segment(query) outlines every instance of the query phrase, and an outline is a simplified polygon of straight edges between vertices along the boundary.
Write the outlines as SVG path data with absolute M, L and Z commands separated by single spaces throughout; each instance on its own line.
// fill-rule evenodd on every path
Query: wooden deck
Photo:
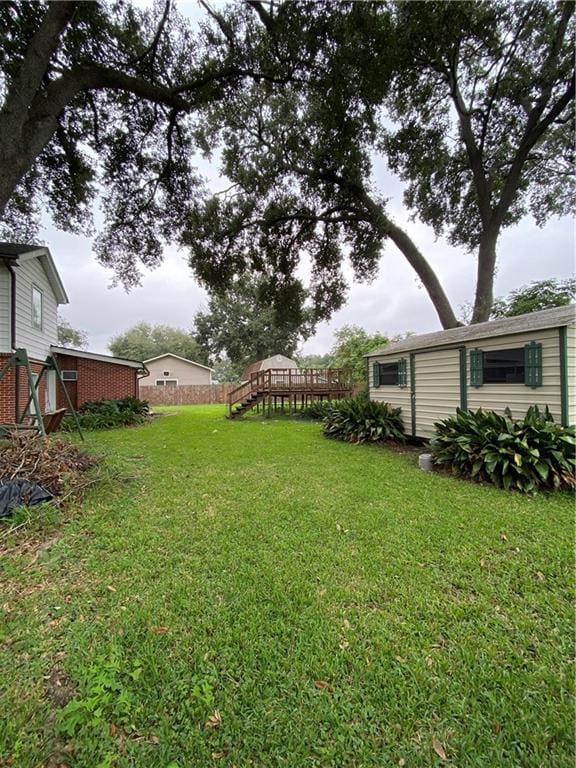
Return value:
M 313 400 L 331 400 L 352 396 L 353 390 L 352 370 L 348 369 L 270 369 L 252 373 L 249 379 L 230 392 L 228 399 L 228 414 L 230 418 L 239 416 L 254 407 L 261 407 L 269 413 L 280 404 L 283 409 L 286 403 L 290 409 L 304 408 Z

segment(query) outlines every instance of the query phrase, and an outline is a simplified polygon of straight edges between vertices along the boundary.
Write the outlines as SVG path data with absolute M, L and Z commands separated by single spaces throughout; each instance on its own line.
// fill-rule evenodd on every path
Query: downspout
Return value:
M 135 383 L 136 385 L 135 397 L 139 397 L 140 393 L 139 388 L 139 383 L 140 379 L 148 377 L 150 373 L 148 369 L 144 363 L 141 369 L 137 370 L 136 381 Z
M 7 259 L 2 259 L 11 276 L 10 285 L 10 311 L 11 315 L 10 320 L 10 344 L 13 354 L 16 349 L 16 274 L 11 261 Z M 19 370 L 17 366 L 15 369 L 15 402 L 14 407 L 15 421 L 18 422 L 19 396 L 20 392 L 19 379 Z

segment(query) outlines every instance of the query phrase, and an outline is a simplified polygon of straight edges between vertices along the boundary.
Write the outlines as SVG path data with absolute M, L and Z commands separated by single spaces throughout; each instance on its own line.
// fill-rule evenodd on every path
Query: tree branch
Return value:
M 20 122 L 22 114 L 26 113 L 42 84 L 50 59 L 57 47 L 62 33 L 74 15 L 77 6 L 77 2 L 51 2 L 38 28 L 30 41 L 23 59 L 20 63 L 16 77 L 11 85 L 4 105 L 0 113 L 0 123 L 2 132 L 9 130 L 5 122 L 12 123 L 11 116 L 16 121 Z

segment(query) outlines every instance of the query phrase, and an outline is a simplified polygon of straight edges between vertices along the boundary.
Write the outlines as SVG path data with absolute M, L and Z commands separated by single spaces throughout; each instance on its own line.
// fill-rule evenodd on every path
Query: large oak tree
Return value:
M 48 207 L 56 225 L 68 231 L 86 233 L 90 230 L 95 200 L 100 193 L 105 224 L 96 245 L 99 257 L 128 286 L 137 281 L 139 263 L 153 267 L 161 262 L 163 243 L 178 238 L 190 201 L 202 185 L 193 166 L 196 143 L 194 139 L 195 121 L 202 106 L 223 98 L 239 79 L 255 74 L 244 72 L 234 51 L 226 50 L 216 63 L 210 53 L 210 33 L 203 35 L 177 14 L 169 0 L 142 11 L 126 1 L 103 2 L 67 0 L 48 2 L 0 2 L 0 237 L 29 240 L 37 234 L 39 210 Z
M 279 78 L 287 79 L 280 89 L 270 82 L 246 82 L 223 103 L 211 105 L 206 142 L 222 146 L 223 171 L 231 183 L 230 191 L 196 205 L 190 220 L 191 265 L 206 284 L 222 284 L 243 271 L 264 271 L 275 280 L 280 292 L 292 282 L 304 256 L 311 261 L 311 288 L 318 317 L 326 317 L 343 303 L 346 288 L 341 266 L 347 253 L 357 278 L 371 278 L 376 274 L 384 245 L 391 240 L 415 270 L 433 302 L 444 328 L 459 323 L 434 269 L 407 233 L 387 213 L 386 189 L 375 185 L 372 160 L 379 152 L 406 183 L 405 202 L 415 215 L 470 253 L 470 269 L 478 262 L 473 322 L 487 320 L 492 306 L 498 235 L 530 210 L 540 223 L 573 207 L 573 124 L 574 110 L 573 3 L 506 3 L 492 2 L 369 3 L 287 2 L 277 5 L 252 2 L 262 22 L 260 33 L 254 27 L 254 18 L 236 6 L 225 19 L 217 17 L 223 48 L 244 45 L 250 58 L 274 62 Z

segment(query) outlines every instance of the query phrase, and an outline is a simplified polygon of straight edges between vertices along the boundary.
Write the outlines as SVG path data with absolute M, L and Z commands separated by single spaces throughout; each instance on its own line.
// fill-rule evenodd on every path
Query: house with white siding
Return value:
M 58 347 L 57 317 L 58 305 L 68 304 L 68 297 L 49 249 L 43 246 L 0 242 L 0 369 L 12 358 L 16 350 L 25 350 L 37 391 L 40 410 L 48 412 L 67 405 L 69 399 L 74 408 L 88 400 L 137 396 L 139 391 L 139 377 L 148 373 L 142 362 Z M 23 366 L 8 368 L 0 383 L 0 423 L 17 423 L 25 413 L 30 394 L 29 381 Z M 55 368 L 46 367 L 48 357 L 56 362 L 61 371 L 68 398 L 63 395 L 62 385 L 58 386 Z
M 368 354 L 369 395 L 372 400 L 386 402 L 401 408 L 407 434 L 420 438 L 433 437 L 435 423 L 454 414 L 457 408 L 473 410 L 481 408 L 501 413 L 508 407 L 515 418 L 523 417 L 530 405 L 548 406 L 555 420 L 564 425 L 576 423 L 576 309 L 574 305 L 561 307 L 407 338 Z

